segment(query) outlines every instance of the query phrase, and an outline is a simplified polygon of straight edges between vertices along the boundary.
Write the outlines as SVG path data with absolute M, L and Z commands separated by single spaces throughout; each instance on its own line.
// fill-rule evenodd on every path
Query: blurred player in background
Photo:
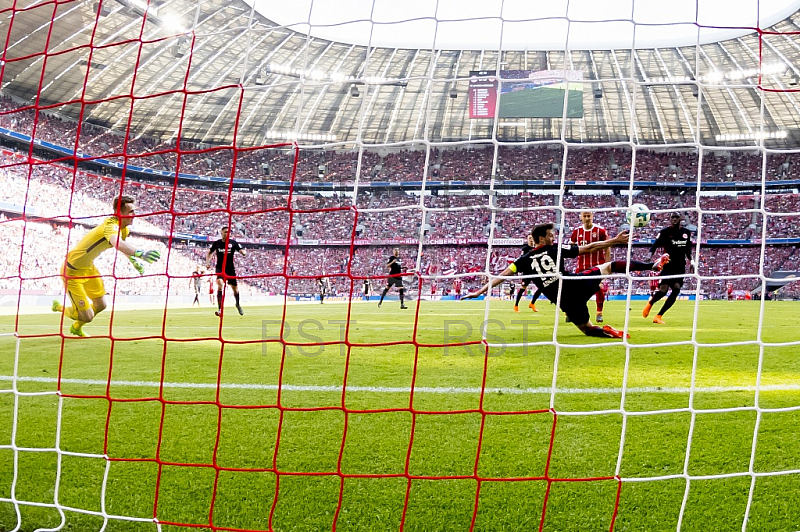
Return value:
M 369 301 L 371 290 L 371 284 L 369 279 L 364 279 L 363 282 L 363 296 L 365 301 Z
M 199 300 L 201 291 L 203 270 L 200 268 L 196 268 L 192 275 L 190 279 L 190 286 L 194 287 L 195 295 L 192 305 L 193 308 L 196 302 L 198 308 L 200 305 Z
M 135 198 L 122 195 L 114 199 L 112 204 L 115 215 L 106 219 L 87 233 L 67 255 L 66 260 L 61 270 L 61 276 L 69 299 L 72 305 L 65 308 L 59 301 L 53 301 L 52 310 L 56 312 L 62 312 L 74 322 L 70 328 L 70 333 L 80 337 L 89 337 L 81 328 L 87 323 L 91 322 L 97 314 L 107 308 L 105 297 L 106 291 L 99 272 L 93 262 L 103 251 L 113 248 L 126 255 L 141 276 L 144 272 L 144 267 L 135 259 L 141 259 L 150 264 L 160 259 L 160 253 L 156 250 L 145 251 L 137 250 L 125 241 L 129 234 L 129 227 L 135 218 Z
M 437 278 L 438 280 L 439 267 L 436 262 L 430 262 L 424 270 L 426 275 L 430 276 L 430 297 L 432 301 L 436 299 L 436 295 L 438 287 Z
M 404 289 L 401 275 L 402 271 L 402 266 L 399 257 L 399 248 L 394 248 L 391 256 L 390 254 L 387 264 L 389 274 L 387 278 L 387 285 L 382 294 L 378 305 L 379 309 L 387 293 L 394 285 L 398 290 L 401 310 L 409 308 L 404 303 Z
M 317 287 L 321 304 L 324 304 L 324 299 L 328 292 L 329 288 L 328 283 L 328 278 L 318 277 L 316 281 L 317 283 Z
M 680 293 L 684 280 L 683 276 L 686 272 L 686 259 L 690 260 L 692 267 L 694 267 L 692 256 L 693 243 L 691 241 L 691 231 L 681 226 L 682 217 L 679 212 L 673 212 L 670 218 L 670 225 L 661 230 L 657 238 L 650 248 L 651 257 L 660 248 L 664 249 L 665 253 L 669 255 L 669 263 L 662 269 L 660 282 L 657 291 L 653 293 L 643 310 L 642 315 L 647 319 L 653 305 L 662 298 L 671 290 L 670 294 L 657 315 L 653 320 L 653 323 L 664 324 L 662 317 L 673 305 Z M 664 277 L 679 276 L 670 278 Z
M 215 302 L 214 293 L 214 291 L 215 281 L 213 277 L 209 277 L 208 282 L 209 287 L 208 291 L 210 304 L 213 306 Z
M 660 282 L 658 278 L 659 276 L 658 272 L 651 272 L 650 274 L 651 278 L 649 282 L 650 294 L 653 295 L 658 289 Z
M 574 245 L 585 246 L 592 243 L 605 241 L 609 238 L 607 232 L 604 228 L 593 223 L 593 213 L 590 211 L 584 211 L 580 213 L 581 225 L 573 229 L 570 238 L 570 243 Z M 610 248 L 604 249 L 578 256 L 578 265 L 575 272 L 581 272 L 598 266 L 611 260 L 611 255 Z M 599 288 L 595 295 L 596 303 L 596 323 L 603 323 L 603 310 L 605 298 L 605 288 L 604 283 L 601 283 Z
M 215 241 L 210 248 L 206 257 L 206 265 L 209 266 L 212 256 L 216 255 L 216 265 L 215 269 L 217 284 L 217 300 L 218 310 L 214 312 L 216 316 L 221 316 L 224 300 L 224 294 L 225 282 L 230 285 L 233 291 L 235 299 L 235 305 L 240 315 L 244 314 L 243 310 L 240 305 L 240 299 L 234 263 L 234 253 L 239 252 L 243 257 L 246 256 L 246 252 L 235 239 L 229 236 L 229 227 L 223 226 L 220 231 L 221 238 Z

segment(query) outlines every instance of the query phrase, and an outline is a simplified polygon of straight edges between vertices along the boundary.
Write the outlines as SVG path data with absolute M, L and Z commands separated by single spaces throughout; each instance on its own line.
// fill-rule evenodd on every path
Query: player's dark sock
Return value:
M 234 293 L 234 294 L 236 306 L 240 306 L 240 294 L 237 292 Z
M 611 261 L 611 269 L 612 273 L 626 273 L 626 263 L 630 266 L 630 271 L 648 271 L 653 269 L 654 263 L 652 262 L 630 261 L 628 264 L 624 261 Z
M 192 304 L 193 306 L 196 302 L 199 306 L 199 302 L 198 295 L 196 294 Z
M 524 294 L 525 289 L 524 288 L 520 288 L 517 293 L 516 295 L 515 306 L 519 306 L 519 303 L 521 299 Z
M 379 304 L 383 304 L 382 303 L 385 297 L 389 290 L 388 286 L 382 293 L 381 296 Z
M 222 305 L 223 292 L 222 290 L 218 290 L 217 293 L 217 299 L 218 307 L 221 311 Z
M 666 295 L 666 292 L 663 292 L 659 290 L 657 290 L 657 291 L 653 293 L 648 301 L 650 305 L 653 305 L 661 299 Z
M 404 289 L 400 289 L 399 292 L 399 297 L 401 305 L 402 306 L 404 306 Z
M 677 298 L 680 292 L 680 290 L 673 289 L 670 293 L 658 314 L 659 316 L 663 316 L 673 305 Z

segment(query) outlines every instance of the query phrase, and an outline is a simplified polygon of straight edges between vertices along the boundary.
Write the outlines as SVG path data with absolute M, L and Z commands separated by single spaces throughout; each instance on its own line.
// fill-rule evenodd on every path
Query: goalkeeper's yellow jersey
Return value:
M 67 256 L 67 266 L 73 269 L 82 269 L 91 267 L 95 259 L 104 251 L 112 247 L 111 240 L 119 234 L 124 241 L 130 232 L 128 226 L 120 231 L 118 217 L 109 217 L 105 221 L 94 228 L 87 233 L 74 248 L 70 250 Z

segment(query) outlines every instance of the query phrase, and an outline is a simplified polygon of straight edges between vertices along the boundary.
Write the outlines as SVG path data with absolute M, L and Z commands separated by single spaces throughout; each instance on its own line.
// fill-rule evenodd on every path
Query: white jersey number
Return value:
M 531 257 L 531 265 L 539 275 L 552 275 L 557 273 L 557 267 L 555 262 L 548 254 Z

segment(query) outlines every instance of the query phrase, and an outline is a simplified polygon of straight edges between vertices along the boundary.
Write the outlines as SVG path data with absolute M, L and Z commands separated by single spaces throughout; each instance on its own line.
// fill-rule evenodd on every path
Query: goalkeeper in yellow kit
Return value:
M 134 198 L 129 196 L 118 196 L 113 202 L 115 216 L 110 217 L 87 233 L 74 248 L 68 252 L 61 274 L 71 306 L 65 307 L 60 303 L 54 300 L 52 310 L 56 312 L 65 312 L 66 316 L 74 321 L 70 329 L 70 333 L 82 337 L 88 336 L 82 329 L 83 325 L 92 321 L 96 315 L 107 307 L 105 299 L 106 292 L 99 272 L 92 262 L 106 249 L 115 248 L 128 257 L 140 275 L 144 273 L 144 267 L 136 260 L 139 258 L 151 264 L 160 258 L 160 254 L 157 250 L 145 251 L 137 250 L 125 241 L 129 234 L 129 227 L 133 221 L 135 214 Z

